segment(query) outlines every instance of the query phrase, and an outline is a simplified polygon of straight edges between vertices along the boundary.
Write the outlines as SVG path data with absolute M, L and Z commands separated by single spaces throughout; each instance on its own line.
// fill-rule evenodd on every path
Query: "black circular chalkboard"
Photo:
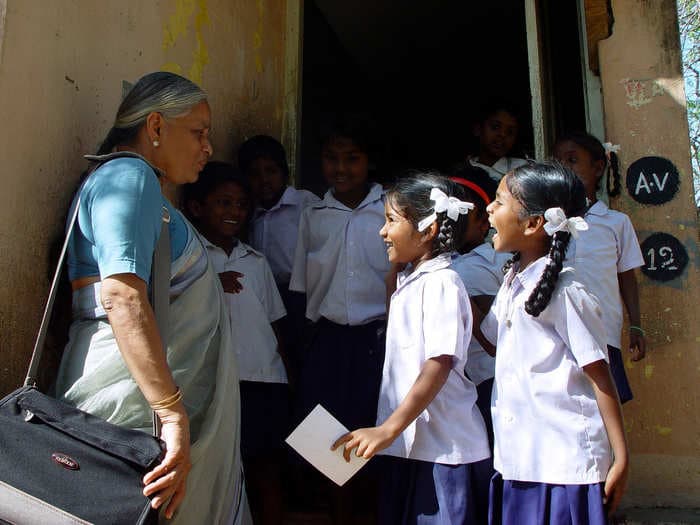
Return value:
M 659 205 L 670 201 L 678 191 L 680 181 L 678 171 L 674 165 L 667 159 L 660 157 L 650 156 L 641 158 L 630 165 L 627 171 L 626 182 L 627 189 L 632 198 L 643 204 Z
M 687 266 L 689 259 L 687 251 L 681 242 L 673 236 L 666 233 L 658 232 L 649 236 L 642 242 L 641 247 L 645 263 L 642 268 L 642 272 L 651 279 L 664 282 L 669 281 L 681 275 Z

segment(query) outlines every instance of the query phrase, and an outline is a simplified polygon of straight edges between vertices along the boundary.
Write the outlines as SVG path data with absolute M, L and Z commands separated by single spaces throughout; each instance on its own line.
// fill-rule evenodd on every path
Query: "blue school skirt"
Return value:
M 302 420 L 319 403 L 349 430 L 375 425 L 379 392 L 381 382 L 385 348 L 385 333 L 386 321 L 380 320 L 357 326 L 339 325 L 322 317 L 318 322 L 311 326 L 310 340 L 302 362 L 299 390 L 297 419 Z
M 503 480 L 500 474 L 496 472 L 491 481 L 489 515 L 489 525 L 608 525 L 606 510 L 603 503 L 604 489 L 603 483 L 572 485 L 564 485 L 508 480 Z
M 619 395 L 620 401 L 623 404 L 633 399 L 633 395 L 626 373 L 621 350 L 608 345 L 609 362 L 611 373 Z
M 381 480 L 378 519 L 379 525 L 483 525 L 487 524 L 488 506 L 488 461 L 484 460 L 470 464 L 448 465 L 389 456 L 377 456 Z

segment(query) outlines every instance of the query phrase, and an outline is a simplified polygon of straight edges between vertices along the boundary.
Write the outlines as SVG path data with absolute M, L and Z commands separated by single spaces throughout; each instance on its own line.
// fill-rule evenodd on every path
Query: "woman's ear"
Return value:
M 161 129 L 164 123 L 164 120 L 161 114 L 157 112 L 151 112 L 146 119 L 145 126 L 148 138 L 151 143 L 155 142 L 160 141 L 161 137 Z
M 544 216 L 540 215 L 536 215 L 527 217 L 524 221 L 524 229 L 523 231 L 524 235 L 528 236 L 537 234 L 540 231 L 544 231 L 544 227 L 545 221 Z

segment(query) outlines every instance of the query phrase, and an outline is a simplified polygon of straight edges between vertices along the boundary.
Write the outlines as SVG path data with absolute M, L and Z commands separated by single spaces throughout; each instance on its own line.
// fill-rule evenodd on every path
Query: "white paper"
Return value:
M 325 409 L 319 404 L 311 412 L 289 436 L 285 441 L 311 464 L 330 479 L 340 486 L 347 482 L 354 474 L 366 464 L 367 460 L 356 456 L 354 449 L 350 456 L 350 462 L 346 462 L 343 456 L 343 445 L 334 451 L 330 450 L 331 445 L 340 437 L 349 431 Z

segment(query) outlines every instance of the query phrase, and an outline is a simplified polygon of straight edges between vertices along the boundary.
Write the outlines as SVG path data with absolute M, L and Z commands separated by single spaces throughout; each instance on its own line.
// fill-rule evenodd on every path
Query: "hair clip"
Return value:
M 474 208 L 474 204 L 469 202 L 462 201 L 454 197 L 448 197 L 441 189 L 433 187 L 430 194 L 430 199 L 434 202 L 433 213 L 427 217 L 421 220 L 418 224 L 418 231 L 422 232 L 437 219 L 437 213 L 446 212 L 447 216 L 454 221 L 458 221 L 459 215 L 466 214 Z
M 588 225 L 584 219 L 580 217 L 575 217 L 567 218 L 565 213 L 560 207 L 546 209 L 544 216 L 546 220 L 544 226 L 545 231 L 550 237 L 559 231 L 569 232 L 574 239 L 578 238 L 578 232 L 588 230 Z
M 621 147 L 618 143 L 617 145 L 610 142 L 606 142 L 602 144 L 605 151 L 606 156 L 609 160 L 610 158 L 611 153 L 613 153 L 618 154 L 621 148 Z

